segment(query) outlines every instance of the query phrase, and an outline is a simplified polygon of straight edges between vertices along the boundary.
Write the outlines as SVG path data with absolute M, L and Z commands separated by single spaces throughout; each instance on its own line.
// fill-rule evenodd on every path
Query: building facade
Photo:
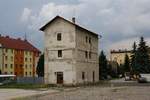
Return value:
M 37 60 L 34 59 L 39 59 L 40 53 L 40 51 L 32 45 L 26 40 L 21 40 L 20 38 L 16 39 L 11 38 L 8 36 L 5 37 L 0 35 L 0 45 L 1 43 L 0 52 L 0 56 L 1 54 L 0 60 L 1 64 L 0 65 L 1 74 L 13 74 L 19 77 L 32 77 L 36 76 L 35 69 L 36 71 Z
M 113 50 L 109 53 L 111 53 L 110 58 L 110 60 L 118 63 L 119 65 L 124 64 L 125 58 L 126 53 L 127 54 L 130 60 L 131 58 L 131 50 Z
M 45 35 L 45 74 L 44 72 L 45 79 L 45 83 L 48 84 L 77 84 L 87 82 L 97 82 L 99 79 L 99 74 L 98 55 L 98 35 L 86 29 L 79 26 L 80 25 L 75 24 L 75 20 L 73 17 L 73 22 L 67 20 L 59 16 L 57 16 L 39 30 L 44 31 Z

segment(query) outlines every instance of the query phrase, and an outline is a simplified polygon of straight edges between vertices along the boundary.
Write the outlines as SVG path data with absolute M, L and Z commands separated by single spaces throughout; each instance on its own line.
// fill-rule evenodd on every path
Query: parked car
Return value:
M 146 78 L 147 82 L 150 82 L 150 74 L 140 74 L 140 76 Z
M 141 77 L 138 79 L 138 83 L 147 83 L 148 82 L 146 78 L 145 77 Z

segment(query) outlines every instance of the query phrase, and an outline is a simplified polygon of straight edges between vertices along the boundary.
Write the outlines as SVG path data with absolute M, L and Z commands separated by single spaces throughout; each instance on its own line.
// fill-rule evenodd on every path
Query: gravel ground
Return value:
M 31 97 L 27 99 L 29 100 L 150 100 L 150 87 L 148 86 L 130 86 L 114 87 L 100 87 L 96 86 L 98 87 L 90 87 L 82 88 L 84 87 L 75 90 L 65 91 L 63 91 L 59 93 L 44 95 L 45 96 Z

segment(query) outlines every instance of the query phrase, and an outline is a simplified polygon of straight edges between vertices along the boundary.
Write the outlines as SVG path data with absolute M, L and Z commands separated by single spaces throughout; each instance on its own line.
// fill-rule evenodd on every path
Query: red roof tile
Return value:
M 31 44 L 26 40 L 21 40 L 20 38 L 16 39 L 11 38 L 7 36 L 6 37 L 2 36 L 0 36 L 0 44 L 3 46 L 1 47 L 13 49 L 24 50 L 31 51 L 40 52 L 40 50 L 39 50 Z

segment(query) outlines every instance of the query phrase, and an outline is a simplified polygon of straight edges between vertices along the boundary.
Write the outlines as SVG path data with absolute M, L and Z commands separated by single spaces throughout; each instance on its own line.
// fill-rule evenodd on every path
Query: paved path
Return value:
M 47 90 L 31 90 L 17 89 L 0 89 L 0 100 L 9 100 L 13 98 L 23 97 L 35 95 L 47 94 L 48 93 L 54 93 L 58 91 L 56 90 L 49 89 Z
M 150 87 L 144 86 L 123 86 L 121 87 L 92 87 L 80 88 L 76 90 L 72 91 L 62 91 L 62 92 L 51 95 L 47 95 L 41 96 L 35 98 L 35 97 L 23 99 L 26 100 L 150 100 Z

